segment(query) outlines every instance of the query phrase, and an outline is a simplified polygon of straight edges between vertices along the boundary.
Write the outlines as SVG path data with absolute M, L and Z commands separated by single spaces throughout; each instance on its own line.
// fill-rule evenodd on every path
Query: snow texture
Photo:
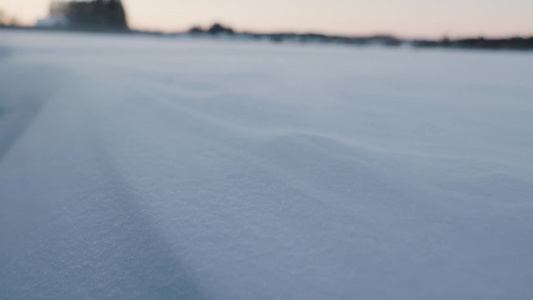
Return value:
M 531 53 L 459 51 L 306 46 L 163 37 L 0 31 L 0 299 L 533 299 L 533 61 Z

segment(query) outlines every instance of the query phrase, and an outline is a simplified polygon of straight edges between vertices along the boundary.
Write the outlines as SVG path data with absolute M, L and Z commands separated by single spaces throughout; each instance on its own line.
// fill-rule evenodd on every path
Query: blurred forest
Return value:
M 429 40 L 411 39 L 404 39 L 389 35 L 357 36 L 350 36 L 330 35 L 318 33 L 300 33 L 288 32 L 266 33 L 240 32 L 230 27 L 216 23 L 209 27 L 194 26 L 186 32 L 166 33 L 156 31 L 132 30 L 128 27 L 127 14 L 121 0 L 53 0 L 51 4 L 48 18 L 39 20 L 35 26 L 20 25 L 16 17 L 5 13 L 0 6 L 0 28 L 32 28 L 48 30 L 104 31 L 121 32 L 132 32 L 160 35 L 188 35 L 196 37 L 207 37 L 224 36 L 228 38 L 240 39 L 267 40 L 277 43 L 317 43 L 338 44 L 359 46 L 370 45 L 378 45 L 396 47 L 406 45 L 418 48 L 450 48 L 473 49 L 506 50 L 533 50 L 533 36 L 527 37 L 512 36 L 505 38 L 494 39 L 481 37 L 458 39 L 452 39 L 446 38 Z

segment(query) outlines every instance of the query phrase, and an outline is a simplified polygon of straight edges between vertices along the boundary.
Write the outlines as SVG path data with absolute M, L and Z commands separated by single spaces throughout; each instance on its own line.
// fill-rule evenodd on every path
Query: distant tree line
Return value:
M 126 13 L 122 4 L 121 0 L 94 0 L 90 1 L 53 1 L 50 8 L 50 15 L 54 17 L 63 17 L 68 19 L 69 27 L 76 29 L 95 30 L 128 30 Z
M 504 50 L 504 49 L 515 50 L 533 50 L 533 37 L 526 38 L 522 37 L 513 37 L 501 39 L 474 38 L 466 39 L 457 39 L 453 40 L 446 38 L 439 40 L 410 40 L 397 38 L 389 35 L 380 35 L 357 37 L 342 36 L 311 33 L 263 33 L 235 32 L 232 28 L 216 23 L 205 29 L 199 26 L 194 26 L 187 31 L 188 34 L 194 36 L 214 36 L 223 35 L 234 38 L 244 38 L 260 40 L 267 40 L 278 43 L 288 42 L 311 43 L 343 44 L 348 45 L 377 45 L 397 47 L 397 46 L 408 45 L 419 48 L 450 48 Z
M 481 37 L 477 38 L 473 38 L 452 40 L 445 38 L 439 41 L 423 40 L 414 41 L 414 46 L 428 48 L 456 48 L 479 49 L 491 49 L 495 50 L 502 49 L 525 50 L 533 50 L 533 37 L 527 38 L 519 37 L 515 37 L 500 39 L 488 39 Z
M 199 26 L 193 26 L 188 32 L 191 34 L 201 34 L 205 33 L 214 35 L 221 34 L 230 34 L 230 35 L 234 33 L 233 29 L 222 25 L 218 23 L 215 23 L 209 28 L 205 30 Z
M 358 45 L 373 44 L 379 44 L 387 46 L 397 46 L 401 45 L 402 41 L 392 36 L 383 35 L 379 35 L 367 37 L 350 37 L 310 33 L 303 34 L 297 33 L 263 33 L 237 32 L 231 28 L 217 23 L 216 23 L 206 29 L 199 26 L 194 26 L 187 31 L 187 34 L 194 36 L 214 36 L 223 35 L 235 38 L 245 38 L 257 40 L 268 40 L 276 43 L 289 42 L 312 43 L 350 44 Z

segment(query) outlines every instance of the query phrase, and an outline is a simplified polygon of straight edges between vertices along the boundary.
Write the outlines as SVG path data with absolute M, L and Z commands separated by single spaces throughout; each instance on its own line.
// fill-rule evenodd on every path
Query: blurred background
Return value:
M 120 2 L 127 14 L 128 25 L 131 29 L 145 31 L 178 32 L 186 31 L 193 26 L 207 26 L 218 22 L 230 25 L 235 30 L 261 33 L 284 32 L 306 33 L 310 32 L 334 35 L 360 36 L 365 35 L 394 35 L 402 38 L 419 39 L 462 38 L 471 37 L 500 38 L 514 36 L 529 36 L 533 34 L 533 1 L 525 0 L 499 0 L 477 1 L 443 0 L 436 1 L 418 0 L 386 0 L 382 1 L 368 0 L 311 0 L 228 0 L 224 1 L 212 0 L 183 1 L 165 0 L 117 0 L 101 0 L 92 2 Z M 50 10 L 53 0 L 0 0 L 0 23 L 21 26 L 34 26 L 40 20 L 46 20 L 50 15 Z

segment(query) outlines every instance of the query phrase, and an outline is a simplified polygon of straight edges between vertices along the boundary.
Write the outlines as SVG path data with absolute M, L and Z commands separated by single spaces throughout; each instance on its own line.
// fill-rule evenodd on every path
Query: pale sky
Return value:
M 197 0 L 193 1 L 177 0 L 123 0 L 131 27 L 137 29 L 147 29 L 169 31 L 183 31 L 194 25 L 208 26 L 214 22 L 220 22 L 230 26 L 239 31 L 246 30 L 262 32 L 284 31 L 311 32 L 351 35 L 382 34 L 391 34 L 403 37 L 426 37 L 439 38 L 445 35 L 450 37 L 477 36 L 495 37 L 512 35 L 533 36 L 533 0 L 369 0 Z M 38 19 L 47 15 L 50 0 L 0 0 L 0 9 L 26 24 L 33 24 Z

